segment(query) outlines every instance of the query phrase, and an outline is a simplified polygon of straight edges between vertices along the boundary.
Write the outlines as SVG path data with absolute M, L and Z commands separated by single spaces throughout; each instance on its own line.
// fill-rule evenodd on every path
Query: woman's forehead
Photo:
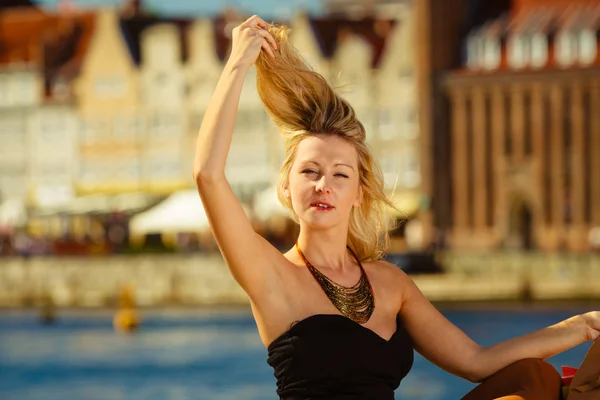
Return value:
M 344 163 L 352 165 L 356 165 L 358 159 L 357 152 L 353 144 L 348 141 L 333 135 L 315 135 L 302 140 L 299 144 L 296 150 L 296 160 L 299 162 L 306 162 L 310 161 L 320 163 L 324 162 L 333 163 Z

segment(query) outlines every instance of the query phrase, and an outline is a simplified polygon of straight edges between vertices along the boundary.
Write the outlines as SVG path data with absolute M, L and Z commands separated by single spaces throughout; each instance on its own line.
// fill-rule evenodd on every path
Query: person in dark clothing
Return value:
M 366 143 L 366 132 L 350 104 L 335 93 L 322 76 L 308 68 L 288 41 L 288 29 L 268 24 L 256 15 L 233 30 L 232 50 L 199 130 L 194 165 L 194 178 L 219 248 L 233 276 L 248 295 L 261 339 L 268 350 L 268 362 L 274 369 L 279 397 L 283 399 L 393 399 L 395 390 L 411 368 L 414 350 L 450 373 L 474 382 L 484 382 L 478 389 L 487 398 L 512 395 L 527 399 L 559 399 L 560 377 L 544 359 L 600 335 L 600 311 L 578 315 L 547 328 L 488 347 L 480 346 L 447 319 L 428 301 L 415 284 L 402 270 L 382 260 L 388 241 L 389 217 L 386 211 L 392 205 L 385 195 L 382 174 Z M 285 145 L 285 157 L 280 174 L 279 197 L 299 225 L 299 234 L 295 245 L 283 254 L 254 231 L 225 176 L 225 166 L 243 83 L 250 67 L 256 63 L 258 92 L 269 114 L 282 133 Z

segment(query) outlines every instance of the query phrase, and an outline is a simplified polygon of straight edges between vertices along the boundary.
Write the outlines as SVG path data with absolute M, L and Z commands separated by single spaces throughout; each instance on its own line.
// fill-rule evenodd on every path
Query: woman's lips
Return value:
M 334 208 L 331 204 L 324 202 L 313 202 L 312 204 L 311 202 L 311 207 L 316 209 L 320 211 L 330 211 L 334 209 L 335 207 Z

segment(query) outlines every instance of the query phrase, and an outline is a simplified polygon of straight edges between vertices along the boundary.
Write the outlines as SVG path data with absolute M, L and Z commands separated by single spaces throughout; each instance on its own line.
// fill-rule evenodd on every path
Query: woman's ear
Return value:
M 282 193 L 285 198 L 289 199 L 290 197 L 290 193 L 289 188 L 286 187 L 282 189 Z

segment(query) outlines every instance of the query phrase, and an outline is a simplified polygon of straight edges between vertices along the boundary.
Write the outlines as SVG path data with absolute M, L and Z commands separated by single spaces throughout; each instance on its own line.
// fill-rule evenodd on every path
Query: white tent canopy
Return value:
M 157 195 L 141 192 L 128 192 L 114 195 L 98 194 L 76 197 L 65 203 L 59 203 L 48 206 L 39 206 L 33 215 L 40 217 L 62 214 L 83 215 L 81 214 L 98 213 L 123 212 L 131 213 L 145 208 L 155 203 L 157 199 Z
M 8 199 L 0 204 L 0 227 L 6 227 L 11 228 L 23 226 L 27 223 L 27 211 L 25 205 L 23 201 L 18 199 Z
M 166 199 L 154 207 L 133 217 L 130 222 L 130 230 L 132 234 L 137 235 L 156 233 L 169 233 L 200 232 L 209 229 L 209 222 L 198 193 L 196 189 L 175 192 Z

